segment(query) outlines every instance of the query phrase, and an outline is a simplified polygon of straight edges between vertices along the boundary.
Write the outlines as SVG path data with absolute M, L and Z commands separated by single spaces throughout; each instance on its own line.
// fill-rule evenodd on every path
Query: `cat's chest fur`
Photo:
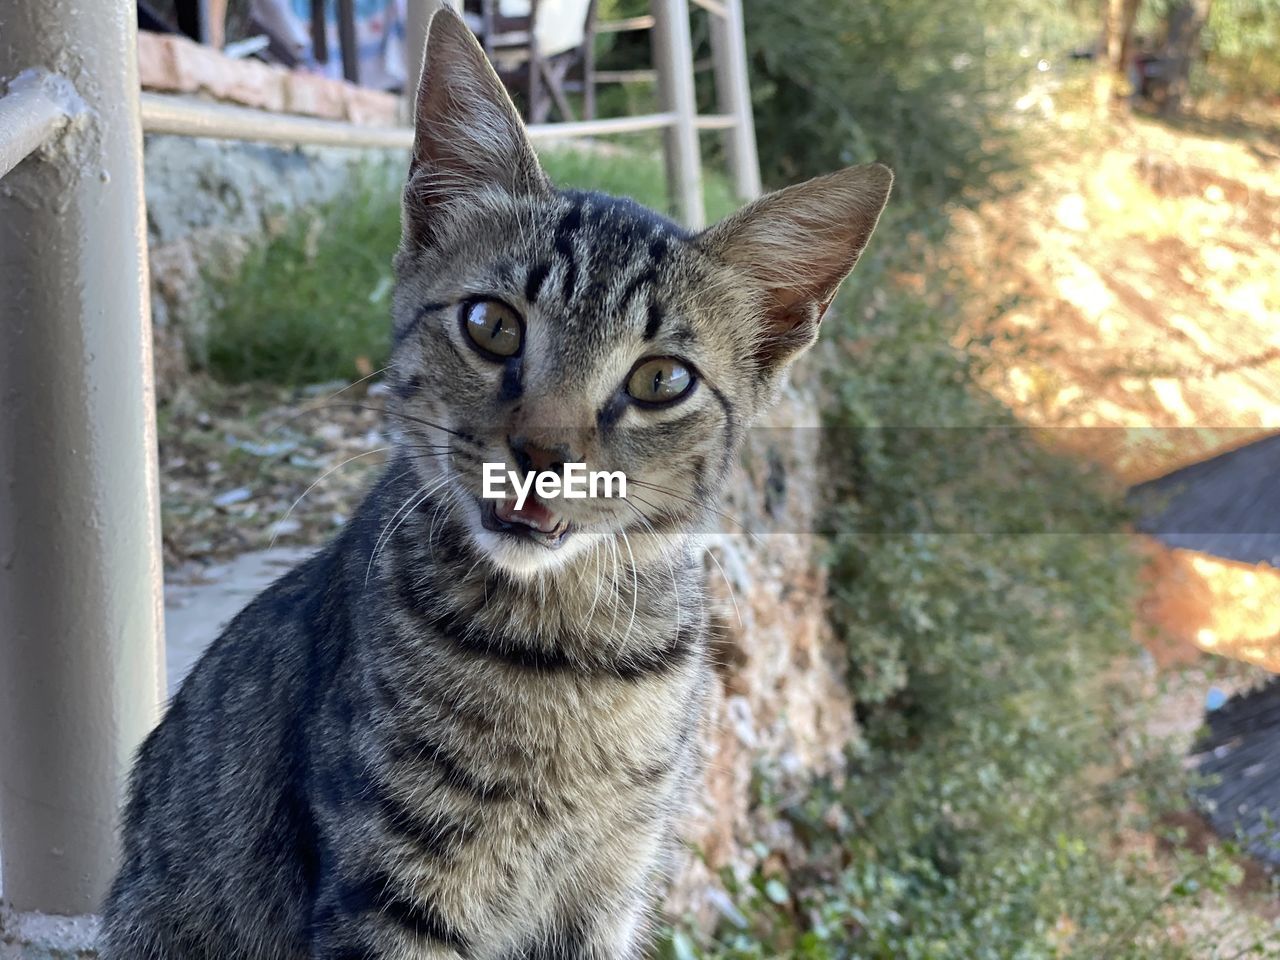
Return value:
M 585 890 L 607 902 L 645 902 L 639 894 L 655 885 L 673 822 L 695 763 L 696 732 L 708 676 L 700 588 L 692 564 L 663 563 L 660 573 L 560 596 L 544 597 L 531 588 L 449 575 L 465 567 L 446 536 L 425 549 L 411 528 L 390 543 L 379 576 L 381 614 L 355 648 L 349 670 L 355 705 L 337 719 L 340 740 L 353 749 L 380 799 L 358 828 L 370 860 L 403 885 L 485 934 L 487 944 L 472 943 L 473 955 L 500 957 L 557 924 L 573 923 Z

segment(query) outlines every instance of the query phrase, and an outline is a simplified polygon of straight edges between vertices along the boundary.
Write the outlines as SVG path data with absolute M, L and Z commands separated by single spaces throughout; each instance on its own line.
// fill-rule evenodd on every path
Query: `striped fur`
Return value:
M 865 244 L 890 186 L 884 168 L 856 168 L 764 200 L 700 236 L 628 201 L 553 189 L 539 170 L 509 102 L 462 23 L 442 12 L 433 23 L 419 107 L 419 139 L 406 189 L 404 242 L 397 258 L 389 414 L 398 453 L 339 538 L 250 603 L 200 661 L 139 753 L 124 818 L 122 866 L 104 909 L 104 960 L 374 960 L 634 960 L 641 955 L 672 835 L 695 764 L 699 716 L 710 679 L 700 564 L 686 536 L 709 512 L 746 427 L 769 402 L 785 364 L 814 337 L 823 308 Z M 628 500 L 558 501 L 572 531 L 557 549 L 485 526 L 478 466 L 488 460 L 515 466 L 535 447 L 629 476 Z M 523 350 L 501 363 L 468 347 L 461 317 L 476 297 L 504 302 L 523 321 Z M 697 373 L 694 388 L 664 408 L 629 401 L 624 382 L 638 360 L 677 356 Z

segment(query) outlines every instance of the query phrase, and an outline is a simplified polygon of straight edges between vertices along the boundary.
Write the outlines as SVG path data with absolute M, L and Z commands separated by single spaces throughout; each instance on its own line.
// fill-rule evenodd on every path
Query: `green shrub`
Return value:
M 1198 76 L 1193 77 L 1199 89 L 1222 95 L 1249 98 L 1273 99 L 1280 88 L 1280 0 L 1217 0 L 1211 8 L 1204 40 L 1208 57 Z
M 282 383 L 306 383 L 356 376 L 361 359 L 381 367 L 389 338 L 390 260 L 400 237 L 398 201 L 389 176 L 370 176 L 352 183 L 351 188 L 335 200 L 288 216 L 281 231 L 254 246 L 231 274 L 215 274 L 209 278 L 209 330 L 203 358 L 214 375 L 231 382 L 261 380 Z
M 1192 90 L 1199 96 L 1220 97 L 1235 101 L 1254 99 L 1264 102 L 1272 101 L 1280 87 L 1280 0 L 1215 0 L 1209 7 L 1208 20 L 1202 32 L 1192 75 Z M 1139 10 L 1136 31 L 1154 49 L 1158 50 L 1166 34 L 1170 12 L 1180 6 L 1180 0 L 1145 0 Z
M 1080 34 L 1080 27 L 1056 5 L 1040 0 L 979 0 L 973 3 L 940 3 L 935 0 L 895 0 L 885 3 L 814 0 L 745 0 L 747 42 L 761 163 L 767 181 L 786 182 L 813 176 L 847 164 L 880 159 L 897 171 L 899 196 L 918 205 L 936 204 L 980 187 L 1012 162 L 1016 144 L 1006 118 L 1012 101 L 1032 83 L 1040 57 L 1057 62 Z

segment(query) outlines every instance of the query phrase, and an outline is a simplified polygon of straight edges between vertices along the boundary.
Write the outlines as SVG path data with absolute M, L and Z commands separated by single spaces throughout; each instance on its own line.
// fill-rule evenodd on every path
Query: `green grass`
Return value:
M 290 385 L 357 377 L 362 366 L 381 367 L 388 347 L 391 280 L 390 262 L 399 240 L 398 171 L 380 170 L 362 177 L 341 197 L 290 216 L 279 233 L 253 247 L 234 273 L 209 276 L 209 333 L 196 358 L 221 379 L 230 382 L 267 381 Z M 629 196 L 660 211 L 668 208 L 663 163 L 657 155 L 629 151 L 601 152 L 558 149 L 542 153 L 543 164 L 557 185 Z M 717 219 L 737 207 L 727 180 L 708 170 L 704 188 L 709 219 Z
M 294 384 L 353 377 L 364 360 L 380 367 L 386 350 L 391 286 L 390 261 L 399 239 L 399 210 L 391 179 L 369 176 L 357 182 L 340 199 L 291 215 L 280 232 L 255 245 L 233 273 L 215 273 L 208 278 L 210 321 L 202 358 L 217 377 L 229 382 L 265 381 Z
M 541 158 L 547 171 L 559 186 L 596 190 L 611 194 L 629 196 L 650 207 L 671 214 L 667 198 L 665 169 L 660 156 L 651 152 L 634 152 L 619 150 L 616 154 L 561 149 L 542 153 Z M 708 221 L 713 222 L 732 212 L 739 206 L 730 185 L 724 176 L 704 166 L 704 201 Z

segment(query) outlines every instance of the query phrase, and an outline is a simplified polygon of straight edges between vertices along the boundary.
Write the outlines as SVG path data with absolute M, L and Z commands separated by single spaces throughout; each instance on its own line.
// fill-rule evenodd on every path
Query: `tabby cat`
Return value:
M 364 960 L 369 957 L 432 960 L 634 960 L 642 955 L 667 850 L 696 761 L 699 716 L 709 683 L 700 561 L 687 536 L 710 509 L 747 427 L 773 397 L 785 366 L 814 341 L 822 313 L 866 244 L 891 188 L 886 167 L 856 167 L 769 195 L 696 235 L 626 199 L 554 189 L 541 170 L 510 100 L 463 21 L 442 10 L 431 22 L 398 255 L 388 412 L 397 453 L 337 539 L 253 600 L 201 659 L 138 754 L 124 820 L 122 865 L 106 904 L 101 949 L 104 960 Z M 498 500 L 482 499 L 481 464 L 498 461 L 519 473 L 560 471 L 566 461 L 626 473 L 626 498 Z

